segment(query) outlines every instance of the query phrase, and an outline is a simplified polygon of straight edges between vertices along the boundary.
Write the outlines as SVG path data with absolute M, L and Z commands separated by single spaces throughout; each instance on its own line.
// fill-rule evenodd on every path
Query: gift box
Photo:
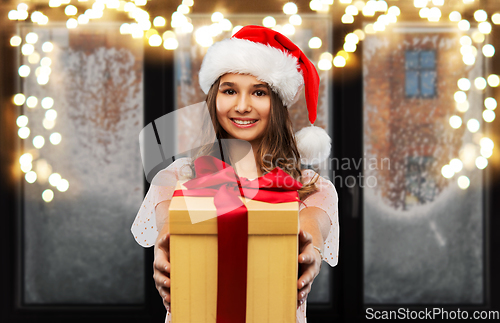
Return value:
M 248 209 L 248 237 L 246 301 L 246 322 L 288 322 L 292 323 L 296 321 L 298 262 L 298 237 L 299 229 L 298 202 L 268 203 L 237 196 Z M 171 280 L 171 314 L 173 323 L 188 323 L 216 322 L 217 314 L 218 270 L 218 236 L 217 213 L 213 197 L 174 196 L 170 204 L 169 213 Z M 182 181 L 177 183 L 176 191 L 185 189 Z

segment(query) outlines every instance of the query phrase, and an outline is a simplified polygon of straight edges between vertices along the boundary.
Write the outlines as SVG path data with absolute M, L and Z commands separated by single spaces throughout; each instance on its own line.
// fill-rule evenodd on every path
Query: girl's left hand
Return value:
M 301 275 L 298 281 L 298 286 L 297 307 L 301 306 L 305 301 L 311 289 L 312 284 L 317 275 L 319 274 L 322 260 L 318 251 L 313 248 L 312 235 L 301 229 L 299 233 L 299 256 L 298 260 L 299 264 L 299 272 Z

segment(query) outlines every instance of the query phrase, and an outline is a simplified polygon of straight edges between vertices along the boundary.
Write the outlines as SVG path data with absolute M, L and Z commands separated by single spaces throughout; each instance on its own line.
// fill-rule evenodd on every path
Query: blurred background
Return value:
M 280 31 L 294 41 L 316 65 L 321 79 L 317 124 L 327 130 L 333 139 L 331 160 L 314 168 L 334 183 L 339 196 L 340 246 L 338 266 L 331 268 L 325 263 L 308 299 L 308 322 L 336 322 L 367 321 L 367 310 L 434 309 L 478 311 L 485 317 L 500 319 L 500 263 L 498 257 L 500 220 L 499 153 L 500 126 L 495 114 L 500 94 L 500 61 L 495 51 L 500 45 L 500 3 L 496 0 L 341 0 L 268 1 L 54 0 L 18 1 L 0 0 L 0 194 L 1 322 L 89 322 L 163 322 L 166 314 L 152 278 L 153 248 L 144 249 L 135 242 L 130 229 L 153 175 L 173 161 L 168 155 L 144 171 L 139 148 L 139 133 L 144 127 L 165 114 L 205 100 L 198 83 L 198 71 L 207 48 L 248 24 L 261 25 Z M 181 145 L 195 125 L 187 117 L 157 136 Z M 289 109 L 295 131 L 307 125 L 304 96 Z

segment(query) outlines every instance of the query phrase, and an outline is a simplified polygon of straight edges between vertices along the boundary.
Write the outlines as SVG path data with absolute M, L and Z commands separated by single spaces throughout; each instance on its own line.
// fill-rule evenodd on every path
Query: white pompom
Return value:
M 326 131 L 320 127 L 312 125 L 310 127 L 306 127 L 302 129 L 295 134 L 295 138 L 297 143 L 297 147 L 301 156 L 301 163 L 305 165 L 315 165 L 325 161 L 329 157 L 331 148 L 331 139 Z

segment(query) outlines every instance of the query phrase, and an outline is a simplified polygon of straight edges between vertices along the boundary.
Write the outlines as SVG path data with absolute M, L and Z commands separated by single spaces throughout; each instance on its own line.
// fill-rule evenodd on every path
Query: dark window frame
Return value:
M 411 98 L 426 99 L 435 99 L 437 96 L 437 89 L 436 85 L 437 83 L 437 51 L 432 49 L 426 50 L 405 50 L 405 97 L 409 99 Z M 422 94 L 422 83 L 423 73 L 427 72 L 434 73 L 434 83 L 432 86 L 433 95 L 426 95 Z M 408 72 L 413 72 L 417 74 L 417 87 L 416 94 L 409 94 L 407 89 L 408 81 Z M 422 66 L 422 55 L 427 53 L 432 53 L 434 57 L 433 58 L 433 67 Z M 414 67 L 412 66 L 408 67 L 408 56 L 412 54 L 417 54 L 417 62 L 418 66 Z

